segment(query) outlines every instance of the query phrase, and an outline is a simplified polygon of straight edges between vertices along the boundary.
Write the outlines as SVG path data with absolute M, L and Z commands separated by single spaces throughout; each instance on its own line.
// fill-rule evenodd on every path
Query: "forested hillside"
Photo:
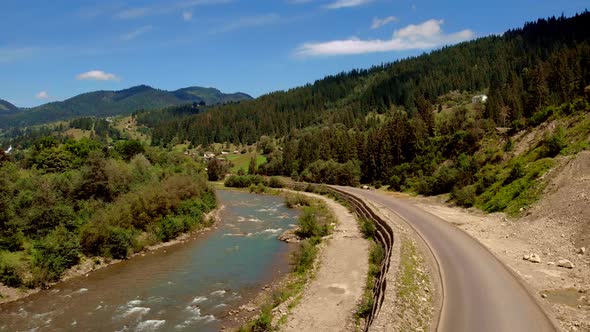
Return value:
M 7 101 L 0 99 L 0 114 L 14 113 L 15 112 L 19 110 L 16 106 L 12 104 Z
M 242 93 L 225 94 L 215 88 L 190 87 L 172 91 L 159 90 L 145 85 L 142 85 L 119 91 L 98 91 L 81 94 L 61 102 L 53 102 L 22 111 L 17 114 L 0 114 L 0 128 L 21 127 L 52 122 L 82 116 L 97 116 L 104 117 L 130 113 L 140 110 L 151 110 L 171 106 L 189 104 L 205 104 L 210 105 L 237 102 L 252 99 L 249 95 Z
M 586 11 L 571 18 L 565 17 L 542 19 L 498 36 L 490 36 L 365 70 L 358 70 L 327 77 L 312 84 L 287 91 L 271 93 L 252 101 L 218 107 L 196 115 L 179 117 L 156 125 L 145 118 L 143 122 L 153 128 L 153 144 L 165 145 L 172 141 L 190 141 L 195 145 L 222 142 L 250 144 L 261 140 L 274 146 L 266 152 L 268 161 L 259 171 L 267 175 L 281 174 L 316 182 L 389 184 L 390 188 L 428 194 L 450 192 L 465 205 L 477 204 L 490 211 L 507 209 L 507 202 L 524 192 L 522 205 L 529 203 L 540 189 L 536 180 L 553 165 L 552 158 L 562 153 L 571 153 L 588 148 L 588 100 L 590 75 L 590 13 Z M 516 155 L 511 154 L 513 136 L 522 131 L 538 130 L 548 121 L 553 124 L 544 139 Z M 471 99 L 483 92 L 490 98 L 485 101 Z M 342 169 L 355 179 L 341 178 Z
M 364 70 L 357 70 L 328 77 L 306 86 L 269 94 L 252 101 L 220 107 L 208 113 L 160 125 L 154 129 L 154 142 L 167 143 L 173 136 L 200 144 L 229 141 L 247 143 L 255 142 L 261 135 L 284 136 L 292 130 L 317 125 L 343 124 L 348 129 L 365 130 L 368 126 L 365 116 L 371 112 L 384 113 L 393 109 L 402 110 L 411 118 L 420 111 L 420 103 L 436 104 L 438 97 L 451 91 L 489 91 L 490 100 L 481 117 L 503 127 L 530 116 L 544 106 L 560 104 L 582 94 L 584 87 L 589 84 L 589 64 L 590 14 L 585 12 L 570 18 L 550 18 L 527 24 L 522 28 L 509 31 L 501 36 L 491 36 L 449 47 L 420 56 Z M 425 114 L 427 125 L 432 126 L 430 114 Z

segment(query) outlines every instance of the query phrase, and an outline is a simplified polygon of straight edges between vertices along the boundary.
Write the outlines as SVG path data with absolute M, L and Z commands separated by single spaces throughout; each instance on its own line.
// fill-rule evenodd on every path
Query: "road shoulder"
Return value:
M 379 313 L 371 326 L 370 331 L 434 331 L 436 320 L 442 304 L 441 283 L 435 258 L 426 244 L 412 227 L 396 214 L 385 207 L 365 198 L 361 198 L 369 205 L 371 209 L 392 227 L 394 234 L 394 243 L 390 263 L 390 267 L 386 277 L 387 285 L 384 302 Z

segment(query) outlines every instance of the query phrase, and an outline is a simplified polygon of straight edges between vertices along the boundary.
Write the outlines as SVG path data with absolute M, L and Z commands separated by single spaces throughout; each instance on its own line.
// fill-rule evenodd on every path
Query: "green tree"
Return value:
M 250 158 L 248 169 L 248 174 L 253 175 L 257 173 L 257 159 L 256 155 L 255 155 Z
M 45 237 L 34 244 L 33 249 L 33 263 L 36 269 L 35 271 L 37 282 L 41 284 L 58 280 L 62 273 L 68 268 L 78 263 L 81 251 L 77 236 L 62 226 L 55 229 Z
M 220 160 L 216 158 L 213 158 L 208 162 L 207 167 L 207 173 L 209 181 L 216 181 L 220 180 L 224 178 L 226 173 L 227 173 L 227 166 L 225 162 Z
M 144 153 L 145 149 L 141 142 L 137 140 L 130 140 L 128 141 L 122 141 L 117 144 L 116 149 L 123 158 L 128 161 L 137 154 Z

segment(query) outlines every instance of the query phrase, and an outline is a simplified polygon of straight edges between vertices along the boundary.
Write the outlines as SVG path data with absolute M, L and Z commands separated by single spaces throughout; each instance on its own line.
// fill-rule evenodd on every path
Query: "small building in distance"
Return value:
M 204 155 L 205 160 L 209 160 L 215 158 L 215 153 L 211 152 L 205 152 Z
M 482 104 L 487 102 L 488 96 L 484 94 L 479 94 L 481 95 L 476 95 L 472 97 L 472 103 L 482 103 Z

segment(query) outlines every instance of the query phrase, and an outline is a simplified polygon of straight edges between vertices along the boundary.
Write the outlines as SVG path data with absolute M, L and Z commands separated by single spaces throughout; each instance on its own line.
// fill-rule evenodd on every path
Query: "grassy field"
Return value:
M 228 160 L 232 162 L 234 166 L 230 170 L 231 173 L 237 173 L 239 169 L 243 169 L 244 172 L 247 172 L 250 160 L 253 156 L 257 156 L 256 157 L 257 166 L 259 166 L 267 161 L 266 157 L 252 152 L 251 153 L 241 154 L 232 154 L 226 156 Z
M 150 138 L 137 130 L 138 126 L 137 125 L 131 116 L 126 116 L 122 117 L 116 117 L 113 126 L 124 134 L 126 133 L 130 139 L 138 140 L 145 143 L 150 144 Z

